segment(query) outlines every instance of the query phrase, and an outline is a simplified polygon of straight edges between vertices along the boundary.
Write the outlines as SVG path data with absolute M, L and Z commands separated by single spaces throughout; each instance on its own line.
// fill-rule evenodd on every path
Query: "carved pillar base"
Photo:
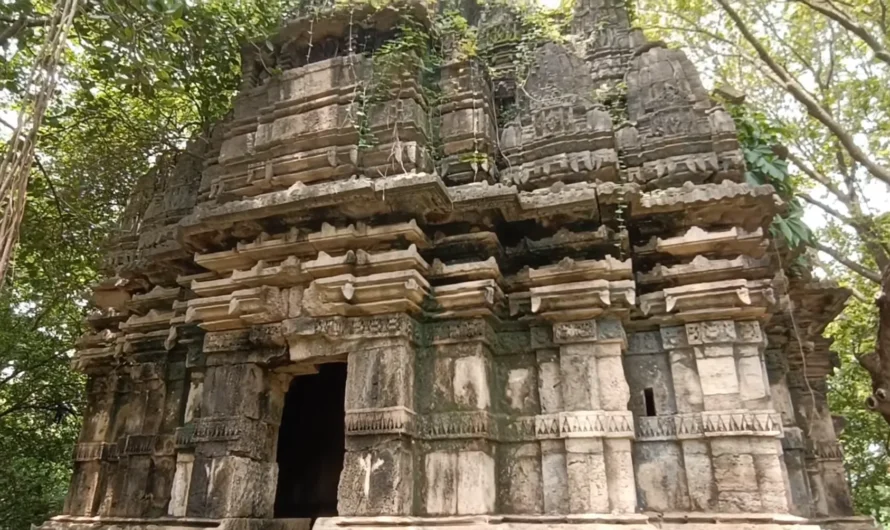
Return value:
M 493 441 L 496 437 L 496 421 L 491 412 L 492 402 L 490 382 L 493 378 L 491 346 L 496 341 L 494 331 L 486 320 L 479 318 L 430 324 L 431 344 L 423 363 L 421 379 L 425 382 L 417 391 L 425 417 L 422 432 L 425 442 L 422 447 L 425 471 L 421 513 L 432 515 L 471 515 L 495 513 L 497 496 L 496 455 L 497 450 Z
M 786 513 L 789 507 L 789 487 L 780 441 L 782 433 L 780 416 L 773 411 L 761 354 L 763 339 L 757 322 L 707 321 L 660 329 L 664 348 L 669 351 L 678 415 L 675 419 L 674 430 L 681 441 L 691 508 L 706 511 L 754 513 Z
M 416 475 L 414 438 L 417 430 L 414 397 L 417 324 L 407 315 L 398 314 L 372 317 L 359 317 L 342 320 L 337 334 L 328 337 L 331 350 L 348 352 L 345 404 L 346 412 L 346 452 L 338 490 L 338 513 L 344 516 L 359 516 L 409 514 L 414 512 Z M 334 329 L 325 323 L 334 319 L 318 319 L 318 328 Z
M 626 407 L 630 397 L 621 357 L 627 344 L 622 325 L 617 319 L 601 319 L 554 324 L 553 337 L 554 343 L 560 346 L 559 355 L 561 400 L 564 411 L 556 419 L 559 436 L 565 439 L 565 457 L 569 513 L 633 513 L 636 509 L 636 495 L 631 442 L 634 436 L 632 416 Z

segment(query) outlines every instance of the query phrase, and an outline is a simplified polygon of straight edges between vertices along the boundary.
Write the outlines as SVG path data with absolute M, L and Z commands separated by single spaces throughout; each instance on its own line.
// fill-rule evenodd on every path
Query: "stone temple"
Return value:
M 521 7 L 465 1 L 457 6 L 475 39 L 476 53 L 461 52 L 466 42 L 436 28 L 445 8 L 419 0 L 389 4 L 343 3 L 295 17 L 266 45 L 244 47 L 242 88 L 227 119 L 175 161 L 140 180 L 108 257 L 107 279 L 96 285 L 89 331 L 79 342 L 74 365 L 88 376 L 87 405 L 65 512 L 44 524 L 44 530 L 455 529 L 554 530 L 871 529 L 872 520 L 854 517 L 834 422 L 827 408 L 825 379 L 834 362 L 822 330 L 840 312 L 849 292 L 804 274 L 783 275 L 794 253 L 770 239 L 769 224 L 784 205 L 770 186 L 748 185 L 733 119 L 706 93 L 690 60 L 631 27 L 624 0 L 578 0 L 564 40 L 531 43 Z M 420 49 L 404 45 L 421 34 L 440 59 L 429 68 Z M 392 73 L 393 50 L 407 50 L 400 72 Z

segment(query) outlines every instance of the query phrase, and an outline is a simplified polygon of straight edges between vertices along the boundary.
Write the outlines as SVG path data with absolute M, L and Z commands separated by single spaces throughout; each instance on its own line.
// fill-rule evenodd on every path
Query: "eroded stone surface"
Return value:
M 78 342 L 74 366 L 88 374 L 86 413 L 64 515 L 45 528 L 80 530 L 79 516 L 142 528 L 307 529 L 309 519 L 275 519 L 276 448 L 289 381 L 316 373 L 327 363 L 347 363 L 343 410 L 344 454 L 337 495 L 339 519 L 318 519 L 318 530 L 359 524 L 423 526 L 423 517 L 455 516 L 448 524 L 469 528 L 495 523 L 518 527 L 655 528 L 644 512 L 659 512 L 658 528 L 817 528 L 796 517 L 845 517 L 851 510 L 836 433 L 825 401 L 824 380 L 832 365 L 822 330 L 840 310 L 848 292 L 805 278 L 786 283 L 770 250 L 768 224 L 781 206 L 770 187 L 746 185 L 732 119 L 707 96 L 684 53 L 649 43 L 630 27 L 623 0 L 578 0 L 571 45 L 550 43 L 533 50 L 527 80 L 516 80 L 513 60 L 522 31 L 514 13 L 500 5 L 484 6 L 478 19 L 481 56 L 468 61 L 449 42 L 432 101 L 423 95 L 421 72 L 405 71 L 399 88 L 367 110 L 355 94 L 373 73 L 368 54 L 394 36 L 401 15 L 428 27 L 432 8 L 419 0 L 376 9 L 364 4 L 286 23 L 272 47 L 245 51 L 244 84 L 230 120 L 217 127 L 210 141 L 188 146 L 205 164 L 184 157 L 171 171 L 149 174 L 134 191 L 120 235 L 108 257 L 108 278 L 95 286 L 89 332 Z M 626 78 L 625 119 L 599 94 L 614 94 Z M 361 25 L 361 44 L 348 40 L 351 23 Z M 801 337 L 791 332 L 789 308 L 793 308 Z M 281 76 L 268 76 L 260 64 L 280 67 Z M 378 141 L 369 147 L 358 137 L 370 131 Z M 866 524 L 848 519 L 837 528 Z

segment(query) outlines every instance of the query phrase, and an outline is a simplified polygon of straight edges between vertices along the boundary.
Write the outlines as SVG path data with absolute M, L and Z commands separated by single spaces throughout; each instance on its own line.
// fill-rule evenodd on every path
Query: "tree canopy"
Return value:
M 14 262 L 0 295 L 0 452 L 7 460 L 0 472 L 0 529 L 26 529 L 60 510 L 67 488 L 72 450 L 79 431 L 84 380 L 67 366 L 88 309 L 89 286 L 99 280 L 103 248 L 137 179 L 161 160 L 176 157 L 188 139 L 208 132 L 210 124 L 224 116 L 240 81 L 241 42 L 252 42 L 269 33 L 281 19 L 287 4 L 274 1 L 211 0 L 190 4 L 177 0 L 105 0 L 82 3 L 71 34 L 59 87 L 40 130 L 21 235 Z M 0 3 L 0 99 L 14 112 L 53 9 L 51 2 L 20 0 Z M 7 138 L 11 124 L 5 113 L 0 113 L 0 139 Z

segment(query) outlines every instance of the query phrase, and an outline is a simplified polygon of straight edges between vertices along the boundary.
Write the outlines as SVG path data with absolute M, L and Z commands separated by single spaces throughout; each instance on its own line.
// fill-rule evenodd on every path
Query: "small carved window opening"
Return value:
M 644 401 L 645 407 L 645 416 L 652 417 L 657 415 L 657 413 L 654 394 L 654 390 L 651 388 L 645 388 L 643 392 Z

